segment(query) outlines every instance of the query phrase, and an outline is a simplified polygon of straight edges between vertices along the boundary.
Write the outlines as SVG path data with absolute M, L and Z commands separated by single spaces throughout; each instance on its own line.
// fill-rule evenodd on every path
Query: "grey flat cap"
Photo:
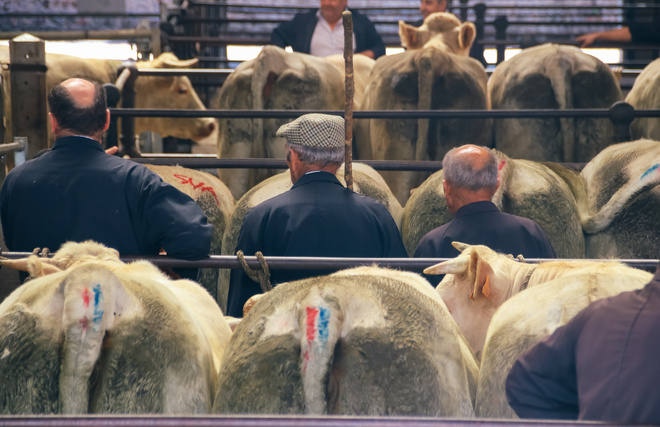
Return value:
M 294 144 L 311 147 L 326 148 L 336 148 L 344 146 L 345 130 L 344 118 L 338 116 L 313 113 L 304 115 L 289 123 L 281 126 L 276 133 L 277 137 L 285 137 L 290 144 Z

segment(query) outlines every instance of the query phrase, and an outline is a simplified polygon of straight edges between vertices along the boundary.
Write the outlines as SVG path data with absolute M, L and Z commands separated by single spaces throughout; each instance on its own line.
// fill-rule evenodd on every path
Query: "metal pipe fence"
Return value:
M 354 111 L 354 118 L 369 119 L 415 119 L 419 118 L 438 119 L 496 119 L 529 118 L 545 119 L 550 118 L 611 118 L 611 109 L 572 109 L 560 110 L 540 109 L 518 110 L 475 110 L 384 110 Z M 140 109 L 130 108 L 126 109 L 110 108 L 111 113 L 119 117 L 180 117 L 249 118 L 295 118 L 305 114 L 314 113 L 343 116 L 343 110 L 230 110 L 218 109 L 196 110 L 170 109 Z M 660 109 L 651 109 L 649 110 L 634 110 L 634 117 L 660 117 Z
M 270 269 L 295 270 L 319 269 L 334 270 L 375 265 L 409 271 L 419 272 L 432 265 L 448 260 L 453 258 L 355 258 L 333 257 L 301 257 L 263 256 Z M 131 262 L 137 260 L 145 260 L 164 267 L 187 268 L 241 268 L 237 256 L 231 255 L 211 255 L 204 259 L 192 261 L 161 255 L 154 256 L 122 256 L 121 259 L 126 262 Z M 653 271 L 660 260 L 656 259 L 643 260 L 639 259 L 586 259 L 590 261 L 606 263 L 611 262 L 619 262 L 635 268 Z M 9 259 L 15 259 L 24 258 L 32 254 L 28 252 L 2 252 L 2 256 Z M 247 255 L 243 258 L 251 268 L 260 268 L 260 264 L 256 257 Z M 557 259 L 527 258 L 524 262 L 533 264 L 550 261 L 557 261 Z M 564 261 L 575 261 L 579 259 L 564 259 Z
M 297 416 L 273 415 L 218 415 L 177 416 L 163 415 L 88 415 L 79 416 L 61 415 L 37 416 L 0 416 L 0 427 L 350 427 L 396 427 L 400 426 L 411 427 L 495 427 L 506 426 L 529 427 L 616 426 L 616 424 L 595 422 L 494 419 L 475 418 L 471 419 L 419 417 L 387 416 L 311 416 L 301 415 Z

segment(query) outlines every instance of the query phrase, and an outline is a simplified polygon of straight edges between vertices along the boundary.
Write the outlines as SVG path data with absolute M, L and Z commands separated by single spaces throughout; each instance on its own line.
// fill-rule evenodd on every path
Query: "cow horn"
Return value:
M 459 274 L 463 273 L 467 270 L 469 263 L 468 257 L 463 257 L 459 256 L 459 257 L 437 264 L 427 268 L 422 272 L 425 274 L 433 275 L 444 274 Z
M 28 270 L 27 258 L 13 259 L 0 258 L 0 266 L 4 267 L 8 267 L 15 270 L 27 272 Z
M 44 259 L 40 258 L 35 255 L 32 255 L 26 258 L 14 259 L 6 259 L 4 258 L 0 259 L 0 266 L 8 267 L 18 271 L 28 272 L 31 277 L 38 277 L 62 271 L 63 270 L 52 264 L 52 259 Z
M 453 241 L 451 245 L 459 251 L 462 252 L 466 249 L 470 247 L 471 245 L 456 241 Z
M 115 83 L 115 86 L 119 89 L 120 93 L 123 89 L 123 87 L 130 76 L 131 74 L 131 70 L 129 67 L 125 67 L 117 79 Z

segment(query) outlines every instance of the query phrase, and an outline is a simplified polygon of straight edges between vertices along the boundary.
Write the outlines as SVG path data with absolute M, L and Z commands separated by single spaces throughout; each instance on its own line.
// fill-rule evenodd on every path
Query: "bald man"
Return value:
M 119 251 L 121 255 L 157 255 L 162 248 L 171 256 L 186 259 L 201 259 L 209 254 L 212 227 L 196 203 L 189 197 L 161 180 L 159 176 L 137 163 L 106 154 L 102 147 L 102 135 L 109 125 L 110 114 L 106 107 L 105 92 L 99 84 L 82 79 L 69 79 L 54 87 L 48 95 L 50 125 L 56 139 L 52 149 L 14 169 L 7 175 L 0 192 L 0 216 L 7 248 L 12 251 L 31 251 L 38 247 L 56 251 L 64 242 L 94 240 Z
M 419 242 L 413 257 L 427 258 L 453 258 L 460 254 L 451 244 L 454 240 L 473 245 L 485 245 L 498 252 L 516 256 L 520 254 L 527 258 L 556 258 L 556 254 L 546 235 L 539 225 L 532 220 L 502 212 L 491 201 L 500 184 L 499 173 L 499 162 L 491 148 L 472 145 L 465 145 L 449 150 L 443 160 L 443 188 L 448 210 L 455 216 L 451 221 L 427 233 Z M 426 276 L 435 285 L 440 281 L 437 276 Z

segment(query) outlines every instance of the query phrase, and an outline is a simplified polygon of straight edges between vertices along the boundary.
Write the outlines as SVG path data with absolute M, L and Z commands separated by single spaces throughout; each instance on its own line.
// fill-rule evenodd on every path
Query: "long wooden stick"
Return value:
M 353 137 L 352 133 L 353 119 L 354 81 L 353 54 L 353 25 L 351 11 L 343 11 L 342 16 L 344 31 L 345 88 L 345 111 L 344 115 L 345 121 L 345 163 L 344 167 L 346 184 L 349 189 L 353 190 L 352 162 L 352 141 Z

